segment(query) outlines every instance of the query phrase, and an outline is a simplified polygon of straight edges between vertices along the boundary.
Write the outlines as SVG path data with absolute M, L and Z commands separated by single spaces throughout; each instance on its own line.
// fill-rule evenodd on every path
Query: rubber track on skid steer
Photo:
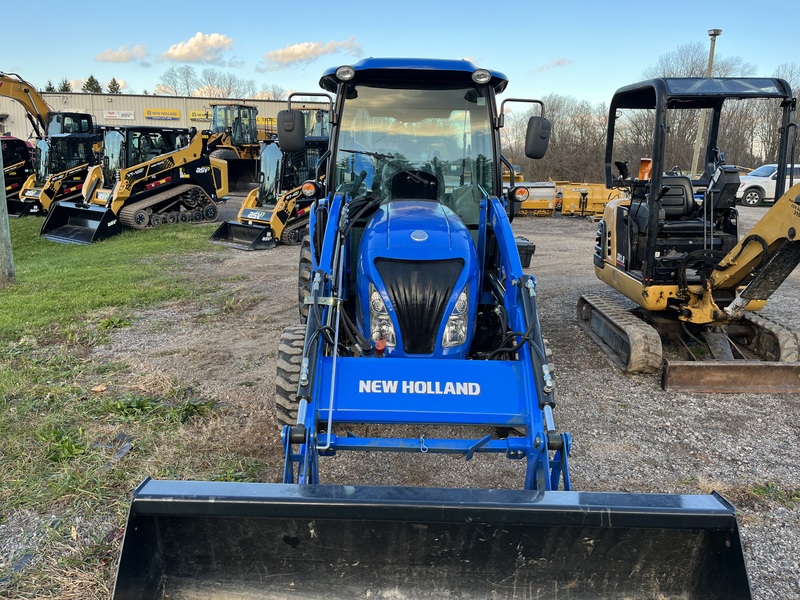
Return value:
M 298 240 L 292 243 L 290 235 L 296 231 L 301 230 L 307 227 L 310 219 L 307 217 L 301 219 L 297 222 L 285 227 L 282 232 L 280 239 L 281 243 L 288 245 L 298 245 L 302 240 L 302 232 Z
M 658 371 L 662 364 L 662 352 L 660 336 L 655 329 L 612 300 L 599 296 L 591 296 L 583 295 L 579 300 L 577 307 L 577 319 L 579 325 L 625 373 L 653 373 Z
M 177 198 L 195 189 L 201 194 L 207 198 L 207 202 L 202 204 L 202 207 L 209 203 L 214 203 L 202 187 L 190 184 L 178 186 L 125 206 L 120 210 L 119 215 L 120 222 L 124 225 L 133 228 L 142 229 L 142 227 L 137 226 L 134 219 L 135 213 L 140 210 L 149 208 L 165 200 L 172 198 Z

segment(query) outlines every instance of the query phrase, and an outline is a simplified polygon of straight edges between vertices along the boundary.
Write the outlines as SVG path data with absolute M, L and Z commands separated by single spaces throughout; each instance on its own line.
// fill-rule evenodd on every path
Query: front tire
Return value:
M 756 188 L 749 188 L 743 193 L 742 200 L 742 204 L 749 206 L 758 206 L 762 204 L 763 200 L 763 193 L 760 189 Z
M 291 325 L 284 328 L 281 336 L 278 351 L 278 357 L 276 363 L 276 381 L 275 414 L 279 427 L 296 424 L 299 404 L 296 395 L 298 389 L 303 349 L 306 329 L 304 325 Z
M 305 298 L 311 294 L 312 253 L 311 252 L 309 230 L 307 227 L 303 232 L 300 253 L 298 279 L 298 308 L 302 324 L 306 323 L 309 310 L 309 305 L 305 303 Z

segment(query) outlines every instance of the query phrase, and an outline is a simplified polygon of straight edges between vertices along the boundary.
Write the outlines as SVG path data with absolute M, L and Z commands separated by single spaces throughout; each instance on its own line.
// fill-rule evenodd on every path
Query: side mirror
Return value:
M 278 112 L 277 119 L 277 126 L 278 140 L 280 147 L 283 152 L 296 152 L 305 149 L 305 121 L 302 111 L 284 110 Z
M 529 120 L 526 132 L 525 149 L 525 154 L 528 158 L 535 159 L 543 158 L 547 149 L 551 132 L 551 122 L 544 117 L 538 116 L 532 116 Z

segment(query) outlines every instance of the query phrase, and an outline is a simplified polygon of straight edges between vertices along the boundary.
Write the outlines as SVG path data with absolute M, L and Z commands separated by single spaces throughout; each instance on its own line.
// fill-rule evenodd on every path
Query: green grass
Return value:
M 40 238 L 41 219 L 23 218 L 11 221 L 12 248 L 16 274 L 16 283 L 1 290 L 3 302 L 0 306 L 0 340 L 10 340 L 29 333 L 37 335 L 55 325 L 91 319 L 101 310 L 113 308 L 124 309 L 170 300 L 176 300 L 201 292 L 202 282 L 191 282 L 182 276 L 181 264 L 198 251 L 214 251 L 215 246 L 207 242 L 213 226 L 167 227 L 152 231 L 130 231 L 91 245 L 61 244 Z
M 240 481 L 262 481 L 266 467 L 258 457 L 248 456 L 234 445 L 219 444 L 209 432 L 226 425 L 226 408 L 216 406 L 182 382 L 166 378 L 147 380 L 123 363 L 92 361 L 90 350 L 118 329 L 133 325 L 137 309 L 166 302 L 185 301 L 217 302 L 220 317 L 246 309 L 246 299 L 221 294 L 217 280 L 203 281 L 189 275 L 184 267 L 202 252 L 206 261 L 222 248 L 207 241 L 215 225 L 165 227 L 154 231 L 130 232 L 87 246 L 60 244 L 38 237 L 42 219 L 22 218 L 10 222 L 16 281 L 0 289 L 0 524 L 12 532 L 24 528 L 31 539 L 23 545 L 35 558 L 18 571 L 12 567 L 21 556 L 0 556 L 0 597 L 108 598 L 131 492 L 145 476 Z

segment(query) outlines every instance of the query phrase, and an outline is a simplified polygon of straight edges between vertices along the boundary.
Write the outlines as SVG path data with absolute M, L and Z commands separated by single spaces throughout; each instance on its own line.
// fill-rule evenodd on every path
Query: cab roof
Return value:
M 447 85 L 462 82 L 466 85 L 473 85 L 471 74 L 479 68 L 469 61 L 464 60 L 410 58 L 367 58 L 349 66 L 355 70 L 355 77 L 351 80 L 357 83 L 386 82 L 402 84 L 406 82 L 423 83 L 427 82 Z M 340 82 L 336 75 L 336 70 L 340 67 L 332 67 L 324 72 L 318 85 L 327 91 L 335 93 Z M 491 75 L 490 83 L 497 94 L 502 92 L 509 82 L 505 74 L 487 69 Z
M 612 106 L 619 108 L 654 108 L 664 100 L 668 107 L 693 108 L 708 108 L 716 106 L 726 99 L 769 98 L 788 99 L 792 97 L 792 89 L 785 80 L 777 78 L 732 77 L 706 78 L 689 77 L 685 78 L 656 78 L 628 85 L 618 89 L 612 100 Z

